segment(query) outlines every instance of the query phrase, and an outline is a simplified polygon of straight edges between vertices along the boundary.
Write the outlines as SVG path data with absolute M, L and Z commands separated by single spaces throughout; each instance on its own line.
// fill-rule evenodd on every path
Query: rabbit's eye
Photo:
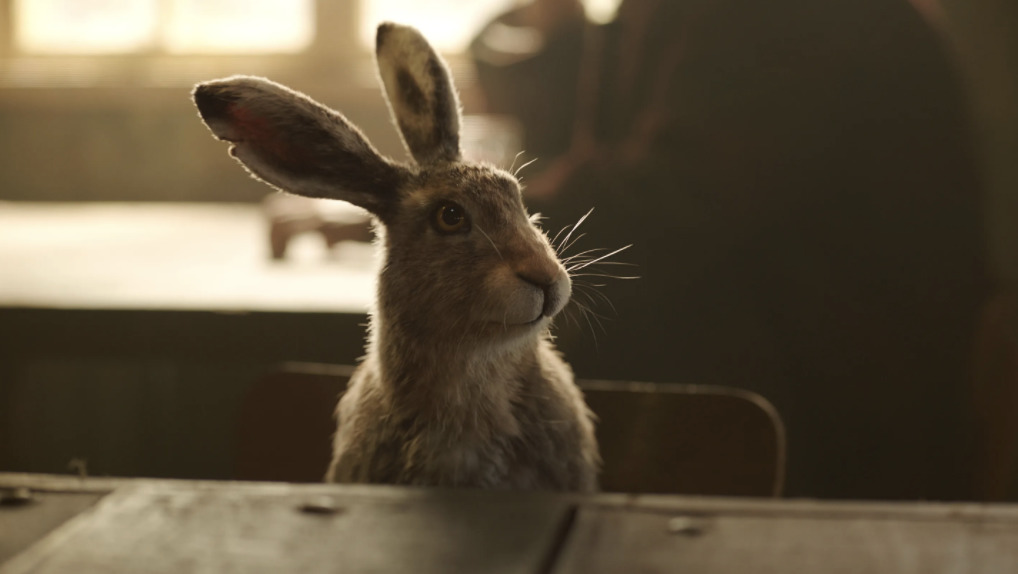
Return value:
M 434 225 L 439 232 L 449 234 L 468 230 L 468 220 L 465 209 L 456 203 L 448 202 L 444 202 L 439 205 L 435 211 L 433 217 L 433 221 Z

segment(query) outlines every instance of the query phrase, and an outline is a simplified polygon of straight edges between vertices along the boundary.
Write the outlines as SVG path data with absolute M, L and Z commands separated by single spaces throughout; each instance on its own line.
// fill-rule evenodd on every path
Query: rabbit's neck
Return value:
M 390 328 L 376 316 L 373 327 L 373 338 L 369 353 L 375 358 L 380 382 L 389 393 L 392 400 L 422 407 L 453 408 L 458 405 L 468 409 L 483 403 L 493 407 L 504 404 L 506 408 L 523 381 L 533 378 L 540 367 L 542 345 L 551 346 L 542 336 L 536 333 L 508 343 L 484 345 L 449 343 L 415 335 L 397 327 Z

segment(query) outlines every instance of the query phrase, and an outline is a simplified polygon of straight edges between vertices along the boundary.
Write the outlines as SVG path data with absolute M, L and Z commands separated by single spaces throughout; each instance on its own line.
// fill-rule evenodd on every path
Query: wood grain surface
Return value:
M 163 482 L 134 484 L 114 492 L 94 508 L 1 568 L 2 574 L 73 572 L 77 573 L 286 572 L 345 572 L 356 573 L 404 571 L 446 573 L 466 572 L 532 573 L 542 571 L 568 515 L 568 501 L 547 494 L 456 492 L 417 489 L 347 488 L 321 485 L 298 487 L 279 484 L 192 484 Z
M 993 504 L 875 503 L 618 494 L 578 495 L 482 491 L 461 491 L 381 486 L 148 480 L 89 479 L 0 473 L 0 487 L 30 486 L 40 499 L 29 512 L 66 515 L 74 504 L 81 504 L 80 514 L 0 566 L 0 574 L 218 572 L 484 572 L 532 574 L 805 572 L 844 573 L 1018 573 L 1018 506 Z M 8 507 L 0 507 L 0 527 L 24 524 Z M 88 499 L 113 491 L 93 505 Z
M 86 492 L 33 492 L 30 499 L 23 503 L 0 506 L 0 564 L 8 560 L 32 544 L 41 539 L 62 524 L 95 504 L 103 495 L 102 493 Z
M 842 573 L 998 573 L 1018 571 L 1018 509 L 1011 507 L 989 507 L 974 505 L 824 503 L 807 501 L 767 503 L 697 500 L 682 502 L 660 498 L 655 502 L 585 506 L 579 510 L 570 539 L 558 562 L 557 574 L 626 572 L 767 573 L 805 572 Z

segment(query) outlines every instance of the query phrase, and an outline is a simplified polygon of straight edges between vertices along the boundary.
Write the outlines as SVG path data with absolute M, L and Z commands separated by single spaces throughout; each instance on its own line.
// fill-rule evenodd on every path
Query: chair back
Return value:
M 775 496 L 781 493 L 785 464 L 785 440 L 782 422 L 774 408 L 764 398 L 750 392 L 726 387 L 605 381 L 579 381 L 589 406 L 598 418 L 597 435 L 604 463 L 600 479 L 602 490 L 615 492 L 720 495 Z M 331 455 L 331 439 L 335 430 L 334 410 L 352 372 L 352 367 L 314 364 L 288 364 L 261 379 L 247 393 L 240 413 L 236 471 L 236 479 L 296 482 L 321 482 Z
M 588 405 L 598 417 L 597 437 L 604 462 L 600 479 L 602 490 L 614 492 L 757 496 L 779 496 L 783 486 L 786 454 L 784 428 L 778 413 L 766 399 L 750 391 L 720 386 L 600 381 L 579 381 Z

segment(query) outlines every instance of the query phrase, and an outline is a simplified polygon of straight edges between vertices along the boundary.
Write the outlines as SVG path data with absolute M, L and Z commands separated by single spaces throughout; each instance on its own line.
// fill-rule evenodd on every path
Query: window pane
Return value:
M 314 0 L 173 0 L 163 39 L 164 48 L 173 53 L 239 53 L 298 52 L 308 47 L 314 36 Z
M 599 23 L 603 23 L 611 21 L 614 17 L 616 13 L 621 0 L 583 0 L 583 2 L 588 18 L 594 22 Z
M 150 46 L 153 41 L 158 11 L 158 0 L 13 0 L 15 47 L 22 51 L 40 53 L 117 53 L 141 50 Z
M 366 49 L 374 50 L 376 29 L 379 22 L 388 21 L 411 25 L 419 29 L 440 52 L 462 52 L 473 37 L 488 20 L 517 4 L 517 0 L 362 0 L 360 30 L 361 42 Z

